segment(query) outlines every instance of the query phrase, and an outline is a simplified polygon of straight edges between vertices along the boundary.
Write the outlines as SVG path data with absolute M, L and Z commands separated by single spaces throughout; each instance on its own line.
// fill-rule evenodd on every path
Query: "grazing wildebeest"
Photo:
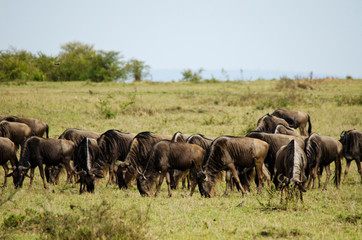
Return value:
M 20 145 L 27 139 L 27 138 L 31 136 L 31 128 L 27 125 L 23 123 L 15 122 L 11 122 L 4 120 L 0 122 L 0 137 L 5 137 L 10 139 L 15 145 L 18 150 L 19 146 Z
M 182 170 L 174 169 L 170 169 L 169 172 L 170 173 L 171 189 L 176 189 L 178 184 L 181 179 L 182 181 L 182 188 L 183 190 L 186 186 L 186 180 L 188 185 L 188 190 L 190 187 L 189 175 L 189 171 L 188 169 L 183 171 Z M 181 133 L 183 132 L 177 131 L 173 136 L 171 141 L 174 142 L 186 142 L 187 138 L 191 135 L 185 134 Z
M 102 171 L 107 167 L 100 160 L 101 151 L 98 145 L 97 140 L 90 138 L 85 137 L 76 147 L 74 152 L 74 156 L 77 156 L 75 163 L 76 174 L 80 177 L 77 183 L 80 183 L 80 187 L 79 194 L 82 194 L 87 188 L 87 192 L 94 192 L 95 182 L 96 178 L 103 178 Z
M 344 176 L 343 183 L 345 183 L 350 166 L 352 160 L 355 160 L 357 165 L 358 171 L 361 177 L 361 182 L 362 180 L 362 170 L 361 166 L 362 152 L 362 132 L 355 130 L 350 130 L 346 131 L 343 131 L 340 135 L 340 140 L 338 140 L 342 143 L 343 147 L 343 155 L 346 159 L 347 163 Z
M 296 136 L 300 136 L 300 134 L 294 129 L 286 126 L 280 123 L 276 126 L 274 133 L 276 134 L 280 134 Z
M 258 192 L 260 192 L 262 187 L 263 177 L 262 167 L 268 152 L 269 144 L 258 139 L 243 137 L 222 136 L 215 139 L 212 143 L 206 157 L 207 159 L 203 168 L 203 170 L 198 173 L 198 183 L 201 196 L 210 197 L 215 196 L 215 191 L 214 189 L 219 172 L 223 170 L 231 170 L 231 171 L 239 186 L 244 197 L 245 191 L 240 182 L 236 169 L 237 166 L 244 168 L 255 167 L 259 181 Z
M 136 135 L 133 139 L 129 146 L 129 150 L 126 157 L 124 162 L 119 165 L 118 173 L 123 173 L 118 175 L 118 184 L 120 189 L 124 188 L 128 188 L 131 182 L 135 179 L 137 172 L 142 172 L 147 162 L 148 154 L 151 149 L 153 145 L 162 140 L 171 140 L 173 136 L 169 135 L 163 135 L 157 134 L 150 132 L 141 132 Z
M 16 122 L 23 123 L 27 125 L 31 128 L 31 136 L 36 136 L 43 137 L 44 133 L 46 133 L 46 136 L 48 139 L 49 135 L 49 126 L 43 122 L 39 119 L 32 118 L 28 118 L 13 116 L 9 116 L 1 117 L 0 115 L 0 119 L 3 120 L 5 120 L 11 122 Z
M 116 182 L 117 170 L 115 169 L 117 160 L 124 161 L 129 149 L 129 146 L 136 134 L 132 133 L 124 132 L 119 131 L 115 129 L 110 129 L 102 134 L 97 140 L 100 149 L 102 153 L 101 156 L 101 160 L 104 164 L 108 165 L 109 171 L 109 180 L 107 185 L 110 183 L 115 184 Z
M 289 184 L 294 184 L 292 191 L 297 187 L 300 192 L 300 198 L 303 202 L 303 197 L 302 193 L 305 192 L 303 185 L 307 180 L 305 173 L 307 166 L 307 158 L 303 150 L 295 140 L 291 140 L 289 144 L 284 146 L 280 148 L 276 155 L 275 169 L 276 173 L 276 177 L 274 178 L 276 187 L 281 189 L 281 198 L 280 202 L 283 203 L 283 191 L 286 187 L 289 194 Z
M 279 134 L 275 134 L 260 132 L 254 131 L 249 133 L 245 136 L 255 138 L 265 141 L 269 144 L 269 149 L 268 154 L 264 162 L 270 173 L 271 177 L 272 180 L 274 176 L 274 170 L 276 155 L 277 151 L 283 146 L 288 144 L 292 139 L 296 140 L 301 147 L 304 147 L 304 139 L 300 137 L 288 135 Z
M 269 133 L 274 133 L 275 131 L 276 126 L 280 123 L 286 126 L 290 126 L 289 125 L 284 119 L 271 115 L 269 113 L 265 115 L 258 120 L 256 129 L 253 131 L 259 131 Z
M 58 139 L 64 139 L 72 141 L 75 145 L 76 146 L 86 137 L 94 139 L 97 139 L 101 134 L 97 132 L 87 130 L 83 130 L 74 128 L 68 128 L 60 135 Z M 72 169 L 74 165 L 73 161 L 76 161 L 77 156 L 73 156 L 75 157 L 72 157 L 72 161 L 69 162 L 69 166 L 65 166 L 61 164 L 57 166 L 49 166 L 45 168 L 45 173 L 47 180 L 47 182 L 55 184 L 57 184 L 60 174 L 63 168 L 68 169 Z M 75 177 L 72 172 L 67 172 L 67 178 L 66 182 L 68 183 L 72 183 L 73 181 L 73 177 Z
M 8 168 L 7 163 L 10 159 L 10 162 L 13 168 L 17 167 L 18 161 L 16 154 L 17 150 L 14 143 L 8 138 L 0 137 L 0 164 L 3 167 L 5 174 L 3 187 L 5 187 L 7 182 Z
M 142 196 L 151 196 L 152 186 L 159 176 L 159 181 L 156 188 L 155 196 L 157 196 L 160 190 L 164 178 L 166 175 L 166 180 L 168 187 L 168 196 L 172 197 L 170 182 L 170 176 L 169 169 L 190 170 L 192 176 L 191 179 L 192 182 L 190 194 L 191 197 L 197 184 L 197 174 L 201 167 L 204 157 L 205 151 L 199 145 L 180 142 L 174 142 L 167 140 L 162 140 L 154 145 L 150 151 L 148 160 L 143 172 L 144 173 L 139 172 L 137 176 L 137 186 L 139 191 Z
M 335 183 L 337 188 L 339 187 L 341 172 L 341 159 L 343 155 L 342 150 L 343 146 L 340 142 L 333 138 L 328 136 L 321 136 L 313 132 L 305 141 L 305 152 L 307 157 L 308 163 L 309 171 L 308 171 L 311 176 L 308 183 L 308 188 L 313 180 L 313 190 L 315 187 L 315 179 L 319 168 L 318 176 L 319 184 L 319 189 L 321 186 L 321 177 L 323 168 L 325 168 L 327 173 L 325 184 L 323 190 L 326 190 L 329 179 L 331 175 L 330 166 L 331 162 L 335 162 Z
M 309 114 L 299 111 L 292 110 L 276 109 L 271 115 L 281 118 L 287 121 L 290 127 L 295 128 L 296 130 L 298 127 L 302 136 L 308 136 L 310 135 L 312 130 L 312 126 Z M 309 124 L 308 131 L 307 133 L 306 129 L 307 123 Z
M 189 136 L 188 136 L 186 140 L 187 143 L 199 145 L 201 147 L 206 151 L 207 151 L 213 140 L 213 139 L 203 136 L 205 135 L 199 134 L 193 134 Z M 171 177 L 171 189 L 176 189 L 176 187 L 180 179 L 184 180 L 186 178 L 182 178 L 185 174 L 185 173 L 180 171 L 176 171 L 173 176 L 173 180 Z M 182 183 L 183 189 L 185 185 L 184 181 L 183 180 Z
M 73 155 L 74 149 L 74 142 L 67 140 L 61 139 L 41 138 L 43 137 L 32 136 L 26 140 L 21 150 L 21 155 L 20 160 L 18 165 L 11 174 L 13 176 L 14 180 L 15 187 L 21 187 L 23 183 L 25 174 L 26 174 L 30 167 L 31 168 L 30 183 L 30 188 L 32 185 L 35 167 L 39 167 L 40 174 L 43 181 L 44 188 L 46 188 L 46 183 L 44 177 L 43 164 L 52 166 L 56 166 L 62 163 L 66 166 L 69 166 L 68 162 L 69 162 Z M 71 172 L 70 168 L 67 172 Z

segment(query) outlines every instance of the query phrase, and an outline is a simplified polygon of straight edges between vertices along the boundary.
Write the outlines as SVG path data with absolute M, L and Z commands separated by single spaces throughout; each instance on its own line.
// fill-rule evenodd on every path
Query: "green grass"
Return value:
M 43 190 L 38 170 L 36 170 L 33 188 L 28 190 L 29 179 L 25 180 L 24 187 L 15 192 L 10 178 L 6 188 L 1 191 L 0 206 L 0 238 L 5 239 L 167 239 L 274 239 L 278 238 L 317 239 L 361 239 L 362 187 L 356 166 L 352 163 L 347 183 L 337 190 L 331 180 L 327 191 L 309 190 L 304 194 L 304 203 L 293 201 L 283 204 L 279 203 L 280 193 L 267 188 L 257 195 L 255 189 L 244 198 L 238 192 L 231 192 L 228 197 L 222 197 L 225 185 L 223 181 L 217 185 L 217 197 L 210 199 L 201 198 L 197 192 L 190 198 L 186 190 L 174 190 L 172 198 L 168 198 L 165 183 L 158 197 L 142 198 L 135 187 L 124 191 L 115 186 L 106 186 L 107 177 L 97 184 L 94 194 L 78 195 L 78 185 L 65 185 L 65 175 L 60 184 Z M 73 82 L 54 83 L 44 82 L 30 82 L 25 85 L 0 84 L 0 115 L 12 115 L 39 118 L 50 125 L 50 137 L 57 138 L 65 129 L 73 127 L 101 132 L 112 129 L 137 133 L 143 131 L 170 134 L 180 131 L 187 134 L 200 133 L 213 138 L 222 135 L 243 135 L 255 128 L 257 119 L 278 107 L 304 111 L 310 114 L 314 132 L 338 138 L 341 131 L 355 128 L 362 130 L 362 80 L 336 80 L 324 79 L 320 80 L 231 82 L 219 83 L 137 83 L 133 84 Z M 2 184 L 4 171 L 0 170 L 0 184 Z

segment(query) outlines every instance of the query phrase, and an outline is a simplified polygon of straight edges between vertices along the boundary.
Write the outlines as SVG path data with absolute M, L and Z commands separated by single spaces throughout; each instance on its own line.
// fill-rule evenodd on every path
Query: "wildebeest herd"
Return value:
M 355 160 L 362 180 L 361 158 L 362 154 L 362 132 L 355 130 L 342 131 L 339 141 L 329 136 L 321 136 L 312 132 L 311 117 L 305 112 L 277 109 L 271 114 L 266 114 L 258 120 L 255 130 L 250 132 L 245 136 L 220 136 L 214 139 L 198 134 L 189 135 L 178 132 L 172 135 L 155 134 L 151 132 L 129 133 L 111 129 L 101 134 L 96 132 L 71 128 L 66 130 L 56 139 L 49 138 L 49 126 L 38 119 L 9 116 L 0 116 L 0 162 L 5 171 L 4 188 L 8 177 L 12 177 L 15 187 L 21 187 L 26 176 L 30 178 L 30 188 L 33 181 L 35 168 L 38 167 L 45 188 L 50 184 L 58 184 L 60 173 L 65 169 L 67 178 L 66 183 L 80 183 L 80 193 L 94 191 L 96 179 L 103 178 L 108 172 L 109 178 L 107 184 L 118 184 L 120 189 L 126 189 L 136 182 L 138 190 L 142 196 L 153 196 L 153 186 L 156 182 L 156 190 L 154 196 L 158 194 L 165 177 L 168 187 L 168 196 L 172 197 L 172 190 L 182 181 L 183 186 L 190 182 L 190 193 L 191 197 L 197 185 L 201 196 L 210 197 L 215 196 L 215 186 L 221 178 L 224 170 L 226 183 L 225 195 L 235 187 L 244 195 L 246 191 L 250 191 L 250 185 L 254 180 L 260 193 L 265 181 L 281 190 L 281 197 L 284 189 L 299 189 L 301 201 L 302 195 L 311 184 L 315 189 L 317 176 L 321 187 L 321 176 L 324 170 L 328 173 L 322 190 L 326 190 L 331 175 L 330 164 L 335 161 L 334 183 L 339 187 L 342 168 L 341 162 L 343 157 L 347 160 L 343 184 L 346 180 L 351 161 Z M 12 164 L 9 173 L 8 160 Z M 21 145 L 19 161 L 17 155 Z

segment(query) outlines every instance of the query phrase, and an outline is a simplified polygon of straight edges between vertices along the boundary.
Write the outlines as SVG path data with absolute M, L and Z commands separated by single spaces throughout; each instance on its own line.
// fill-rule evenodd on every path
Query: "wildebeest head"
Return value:
M 13 177 L 13 181 L 15 188 L 21 188 L 23 184 L 25 176 L 28 177 L 29 177 L 27 173 L 30 167 L 30 163 L 29 162 L 29 167 L 19 166 L 15 167 L 12 172 L 7 175 L 7 177 Z
M 201 195 L 202 196 L 207 197 L 209 198 L 215 196 L 215 190 L 214 188 L 216 183 L 209 178 L 207 176 L 203 171 L 201 171 L 197 174 L 199 190 Z
M 285 161 L 282 164 L 286 170 L 285 174 L 282 178 L 281 174 L 278 175 L 278 181 L 287 185 L 291 184 L 297 187 L 302 191 L 305 191 L 303 184 L 307 179 L 305 175 L 305 171 L 307 164 L 307 160 L 304 151 L 298 144 L 295 140 L 291 140 L 289 144 L 283 147 L 278 151 L 277 156 L 277 161 Z M 280 164 L 276 164 L 277 168 L 280 167 Z M 282 156 L 282 159 L 279 157 Z
M 142 197 L 143 196 L 152 196 L 152 186 L 151 181 L 147 181 L 149 180 L 141 173 L 138 173 L 136 177 L 137 183 L 137 187 Z

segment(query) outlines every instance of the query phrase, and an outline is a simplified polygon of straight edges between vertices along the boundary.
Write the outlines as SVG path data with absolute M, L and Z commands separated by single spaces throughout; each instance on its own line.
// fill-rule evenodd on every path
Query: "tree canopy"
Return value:
M 98 82 L 121 80 L 125 80 L 131 76 L 136 81 L 140 81 L 143 77 L 147 75 L 150 67 L 143 62 L 136 59 L 132 59 L 127 62 L 123 60 L 123 56 L 119 52 L 111 51 L 95 50 L 93 45 L 86 44 L 76 41 L 63 44 L 60 52 L 56 57 L 48 56 L 41 52 L 34 54 L 24 50 L 18 50 L 14 48 L 7 50 L 0 51 L 0 81 L 12 81 L 16 80 L 21 81 L 88 81 Z

